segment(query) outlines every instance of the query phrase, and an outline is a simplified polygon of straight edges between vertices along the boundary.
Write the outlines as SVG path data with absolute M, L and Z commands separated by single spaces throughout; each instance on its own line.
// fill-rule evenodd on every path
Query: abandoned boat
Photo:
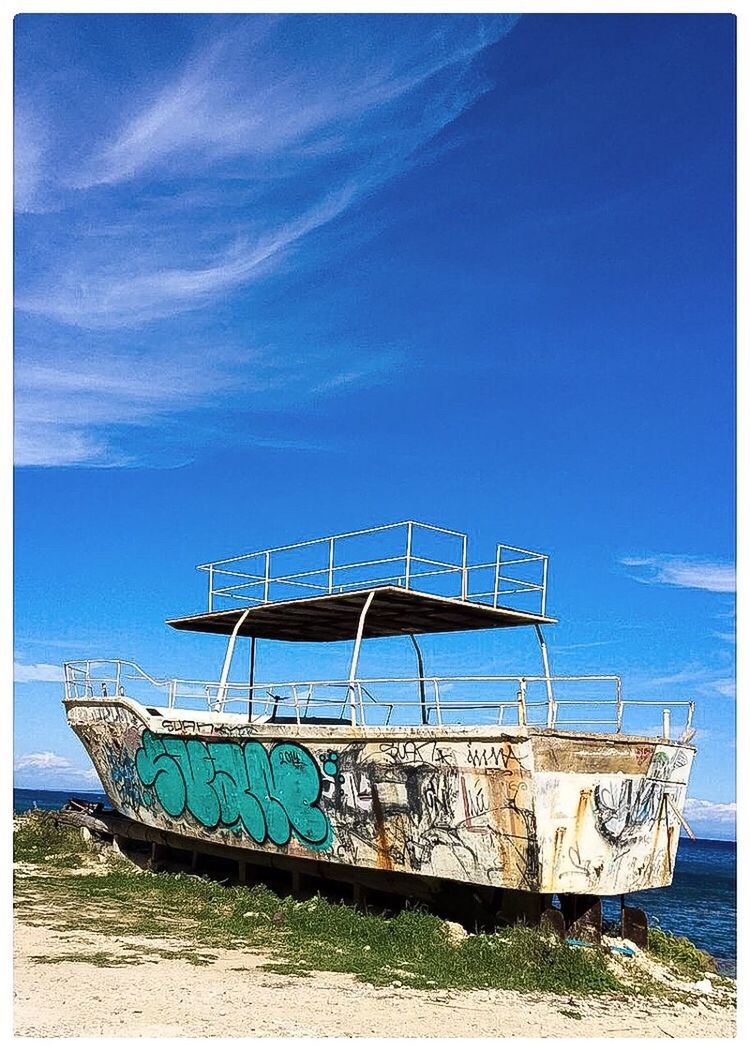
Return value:
M 175 629 L 229 636 L 221 674 L 215 682 L 153 678 L 129 660 L 83 660 L 65 664 L 65 705 L 69 723 L 84 744 L 115 810 L 136 823 L 196 842 L 243 850 L 264 864 L 324 873 L 366 886 L 463 885 L 497 904 L 504 894 L 549 903 L 549 895 L 608 896 L 668 885 L 672 880 L 687 787 L 693 757 L 693 702 L 624 700 L 619 676 L 555 676 L 551 672 L 543 628 L 556 622 L 547 615 L 548 556 L 501 544 L 490 562 L 469 564 L 467 535 L 411 521 L 269 549 L 201 565 L 209 580 L 206 611 L 167 621 Z M 530 628 L 541 660 L 538 674 L 437 676 L 426 671 L 418 637 L 427 633 L 475 632 L 508 627 Z M 257 639 L 315 643 L 351 641 L 347 670 L 341 678 L 261 683 L 255 669 Z M 363 640 L 409 636 L 419 674 L 409 677 L 361 678 L 358 669 Z M 249 639 L 248 677 L 238 681 L 230 672 L 238 639 Z

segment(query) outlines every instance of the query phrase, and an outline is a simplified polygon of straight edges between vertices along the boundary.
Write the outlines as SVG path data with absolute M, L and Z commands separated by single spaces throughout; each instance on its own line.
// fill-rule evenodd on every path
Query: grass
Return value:
M 393 916 L 358 911 L 347 904 L 335 904 L 319 896 L 306 901 L 280 896 L 263 885 L 228 886 L 182 873 L 144 872 L 122 861 L 72 872 L 71 867 L 90 856 L 76 830 L 57 826 L 51 816 L 33 812 L 16 823 L 15 858 L 24 864 L 17 882 L 17 901 L 24 921 L 66 930 L 84 930 L 123 937 L 168 939 L 181 947 L 168 949 L 138 947 L 138 952 L 206 964 L 206 951 L 224 948 L 255 949 L 268 960 L 263 966 L 276 973 L 306 975 L 313 971 L 344 972 L 377 986 L 397 985 L 420 989 L 502 989 L 572 994 L 608 994 L 632 991 L 612 970 L 603 951 L 570 946 L 534 928 L 517 926 L 452 942 L 442 920 L 424 911 L 407 909 Z M 710 959 L 685 940 L 654 930 L 652 954 L 684 973 L 710 970 Z M 101 966 L 116 966 L 112 962 L 101 953 Z M 100 958 L 92 952 L 84 957 L 94 963 Z
M 649 953 L 681 976 L 694 980 L 702 979 L 707 972 L 717 973 L 717 963 L 712 956 L 697 947 L 686 938 L 680 937 L 654 926 L 649 930 Z
M 35 864 L 52 864 L 56 867 L 73 867 L 83 864 L 85 849 L 83 842 L 71 829 L 56 825 L 41 811 L 32 811 L 22 819 L 15 822 L 13 842 L 13 851 L 14 861 Z

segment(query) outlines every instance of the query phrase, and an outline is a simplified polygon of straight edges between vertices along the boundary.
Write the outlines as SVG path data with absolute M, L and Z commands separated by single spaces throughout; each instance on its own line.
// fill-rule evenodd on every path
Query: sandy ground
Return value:
M 87 931 L 58 930 L 17 922 L 15 940 L 15 1033 L 23 1037 L 137 1036 L 404 1037 L 552 1037 L 556 1036 L 731 1037 L 735 1035 L 734 1008 L 697 994 L 690 1004 L 492 991 L 449 993 L 371 987 L 342 974 L 318 973 L 305 977 L 272 974 L 261 969 L 263 956 L 232 950 L 210 950 L 208 965 L 158 957 L 158 948 L 181 949 L 180 942 L 103 935 Z M 59 957 L 90 955 L 101 952 L 125 961 L 116 967 L 104 967 L 79 959 L 61 961 Z

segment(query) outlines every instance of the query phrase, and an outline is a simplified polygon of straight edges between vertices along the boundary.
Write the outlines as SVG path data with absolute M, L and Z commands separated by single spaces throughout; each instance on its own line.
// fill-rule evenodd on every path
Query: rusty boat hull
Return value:
M 690 744 L 653 737 L 573 732 L 530 726 L 385 727 L 257 723 L 232 715 L 149 708 L 127 697 L 66 700 L 67 719 L 85 747 L 116 811 L 140 823 L 192 839 L 300 861 L 319 861 L 371 872 L 403 874 L 541 894 L 618 895 L 671 884 L 687 787 L 695 750 Z

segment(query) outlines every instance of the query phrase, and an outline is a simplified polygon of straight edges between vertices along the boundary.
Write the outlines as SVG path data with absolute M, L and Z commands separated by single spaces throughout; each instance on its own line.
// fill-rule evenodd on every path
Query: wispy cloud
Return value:
M 724 662 L 717 665 L 694 662 L 666 675 L 638 677 L 634 675 L 630 681 L 631 687 L 643 693 L 658 689 L 658 691 L 675 686 L 682 688 L 692 697 L 698 696 L 707 698 L 726 697 L 733 701 L 735 694 L 735 681 L 731 668 Z
M 736 576 L 734 564 L 726 562 L 716 562 L 678 556 L 654 556 L 652 557 L 625 557 L 620 560 L 622 565 L 642 571 L 633 577 L 636 581 L 647 584 L 661 584 L 684 588 L 698 589 L 719 593 L 733 593 L 736 588 Z
M 25 664 L 15 661 L 13 667 L 14 683 L 43 682 L 63 682 L 63 674 L 61 666 L 52 664 L 41 663 Z
M 14 110 L 14 206 L 16 211 L 21 212 L 43 211 L 44 207 L 39 198 L 39 194 L 48 147 L 47 135 L 43 123 L 24 100 L 17 100 Z
M 424 161 L 437 138 L 490 87 L 475 62 L 480 54 L 510 31 L 517 19 L 503 16 L 336 20 L 323 19 L 253 17 L 206 25 L 183 61 L 147 81 L 134 76 L 126 92 L 100 107 L 82 91 L 74 100 L 87 117 L 69 123 L 48 99 L 45 113 L 35 102 L 38 78 L 18 84 L 16 168 L 17 209 L 27 213 L 20 228 L 16 302 L 23 322 L 18 329 L 17 463 L 24 465 L 112 465 L 132 462 L 127 440 L 134 431 L 214 401 L 218 391 L 240 389 L 258 403 L 249 378 L 290 366 L 257 297 L 271 282 L 305 267 L 324 266 L 342 249 L 340 220 L 347 214 L 346 237 L 358 236 L 351 218 L 380 187 Z M 339 348 L 339 362 L 312 360 L 299 387 L 318 396 L 375 380 L 388 366 L 370 349 Z M 241 347 L 216 354 L 227 333 L 223 313 L 240 308 L 246 339 L 265 350 L 249 359 Z M 181 316 L 200 317 L 202 332 L 222 335 L 197 358 L 186 359 Z M 123 336 L 117 349 L 99 350 L 106 335 Z M 147 350 L 135 356 L 127 338 L 136 333 Z
M 732 677 L 725 677 L 720 679 L 712 680 L 707 684 L 709 689 L 723 696 L 734 700 L 736 696 L 736 680 Z
M 355 34 L 331 36 L 322 23 L 308 23 L 307 48 L 284 53 L 296 35 L 289 20 L 250 20 L 202 46 L 167 83 L 98 148 L 71 181 L 79 188 L 120 182 L 175 161 L 182 173 L 187 164 L 195 169 L 228 158 L 239 157 L 266 165 L 269 158 L 287 169 L 290 162 L 302 158 L 314 160 L 336 148 L 345 154 L 356 151 L 375 130 L 363 122 L 418 90 L 427 82 L 450 69 L 461 75 L 477 53 L 509 31 L 514 18 L 469 19 L 462 23 L 437 19 L 401 24 L 400 41 L 371 35 L 366 52 L 356 46 L 365 42 Z M 469 101 L 459 93 L 452 102 L 445 94 L 441 106 L 413 119 L 421 139 L 444 124 L 453 109 Z M 346 62 L 339 49 L 356 48 L 356 63 Z M 338 52 L 335 66 L 328 61 Z

